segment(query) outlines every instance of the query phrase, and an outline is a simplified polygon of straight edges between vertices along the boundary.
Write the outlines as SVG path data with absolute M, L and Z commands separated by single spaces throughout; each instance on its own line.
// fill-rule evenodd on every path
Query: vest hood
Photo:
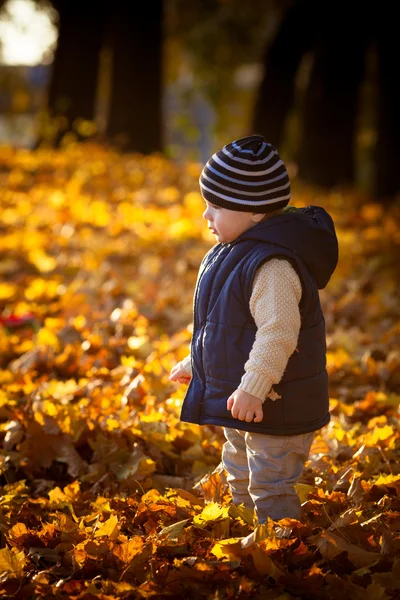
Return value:
M 337 265 L 338 259 L 338 242 L 333 221 L 328 212 L 322 207 L 311 205 L 304 208 L 287 207 L 284 213 L 257 224 L 244 232 L 231 243 L 236 244 L 244 240 L 255 240 L 273 244 L 288 249 L 297 255 L 306 265 L 315 278 L 319 290 L 323 289 L 327 284 Z

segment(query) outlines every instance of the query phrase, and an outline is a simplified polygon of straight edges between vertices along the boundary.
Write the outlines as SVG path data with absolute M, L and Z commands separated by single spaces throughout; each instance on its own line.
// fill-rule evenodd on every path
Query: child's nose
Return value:
M 203 218 L 204 218 L 211 221 L 213 216 L 213 213 L 209 206 L 208 206 L 203 213 Z

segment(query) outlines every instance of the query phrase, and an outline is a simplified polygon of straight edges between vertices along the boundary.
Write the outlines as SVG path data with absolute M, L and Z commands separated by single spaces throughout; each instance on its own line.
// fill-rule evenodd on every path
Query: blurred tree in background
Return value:
M 57 117 L 60 128 L 54 140 L 58 144 L 67 130 L 74 126 L 77 138 L 102 133 L 102 139 L 116 143 L 121 149 L 146 153 L 168 150 L 164 134 L 167 116 L 164 103 L 170 82 L 183 77 L 185 82 L 182 94 L 187 105 L 198 105 L 201 116 L 195 124 L 192 113 L 186 114 L 181 105 L 176 104 L 176 123 L 185 129 L 188 139 L 203 145 L 202 157 L 208 153 L 203 136 L 212 115 L 207 106 L 214 111 L 212 150 L 236 137 L 259 132 L 280 149 L 284 158 L 295 163 L 298 175 L 305 181 L 327 187 L 338 185 L 362 186 L 382 200 L 389 200 L 400 190 L 396 175 L 400 165 L 400 154 L 398 150 L 400 85 L 396 74 L 397 58 L 395 20 L 385 3 L 378 11 L 358 0 L 348 4 L 344 0 L 322 5 L 316 0 L 256 0 L 246 3 L 239 0 L 152 0 L 146 3 L 100 0 L 95 4 L 86 0 L 53 0 L 52 5 L 58 14 L 58 39 L 48 93 L 48 108 L 51 115 Z
M 324 5 L 316 0 L 296 0 L 286 11 L 273 42 L 263 55 L 264 79 L 258 91 L 252 128 L 266 135 L 276 146 L 282 143 L 285 120 L 294 102 L 296 74 L 304 57 L 311 57 L 311 68 L 302 103 L 301 130 L 297 159 L 300 174 L 303 179 L 328 187 L 338 184 L 354 184 L 358 119 L 360 115 L 360 102 L 361 88 L 371 61 L 373 93 L 369 95 L 367 108 L 376 128 L 376 145 L 374 149 L 374 161 L 376 166 L 374 190 L 378 196 L 388 197 L 399 191 L 398 173 L 400 166 L 400 154 L 397 142 L 400 131 L 399 103 L 400 99 L 400 85 L 397 70 L 399 52 L 396 40 L 395 21 L 390 5 L 385 2 L 379 10 L 359 0 L 350 3 L 342 0 Z
M 53 72 L 49 90 L 48 105 L 52 115 L 64 115 L 66 128 L 76 119 L 94 121 L 102 49 L 107 53 L 111 49 L 112 90 L 105 135 L 126 150 L 134 150 L 146 153 L 162 150 L 162 116 L 161 112 L 162 82 L 163 2 L 159 0 L 142 3 L 131 3 L 120 0 L 98 0 L 94 6 L 90 1 L 52 0 L 59 14 L 59 41 L 55 55 Z

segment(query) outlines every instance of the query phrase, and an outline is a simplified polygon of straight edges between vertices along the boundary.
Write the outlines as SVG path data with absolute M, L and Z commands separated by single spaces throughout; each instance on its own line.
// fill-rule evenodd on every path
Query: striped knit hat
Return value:
M 236 140 L 225 146 L 211 157 L 203 168 L 199 181 L 202 195 L 204 199 L 215 205 L 237 211 L 242 211 L 258 213 L 267 213 L 282 208 L 287 205 L 290 199 L 290 181 L 286 168 L 275 147 L 270 144 L 260 135 L 253 135 Z

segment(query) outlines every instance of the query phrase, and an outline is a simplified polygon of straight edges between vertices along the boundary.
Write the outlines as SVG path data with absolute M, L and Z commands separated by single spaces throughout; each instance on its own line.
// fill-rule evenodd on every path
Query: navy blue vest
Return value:
M 194 320 L 191 347 L 192 377 L 183 402 L 180 420 L 200 424 L 211 424 L 272 435 L 293 435 L 318 430 L 330 421 L 326 353 L 325 324 L 317 288 L 325 287 L 337 263 L 338 256 L 337 241 L 332 220 L 326 211 L 320 207 L 310 206 L 304 209 L 295 209 L 255 225 L 230 243 L 219 243 L 212 247 L 201 262 L 194 295 Z M 255 337 L 257 329 L 249 307 L 253 281 L 256 271 L 265 261 L 278 256 L 289 260 L 299 276 L 302 287 L 302 297 L 300 303 L 301 325 L 297 348 L 289 359 L 282 378 L 273 388 L 280 398 L 276 400 L 266 399 L 263 404 L 263 419 L 260 423 L 242 421 L 233 417 L 226 406 L 228 398 L 239 386 Z

